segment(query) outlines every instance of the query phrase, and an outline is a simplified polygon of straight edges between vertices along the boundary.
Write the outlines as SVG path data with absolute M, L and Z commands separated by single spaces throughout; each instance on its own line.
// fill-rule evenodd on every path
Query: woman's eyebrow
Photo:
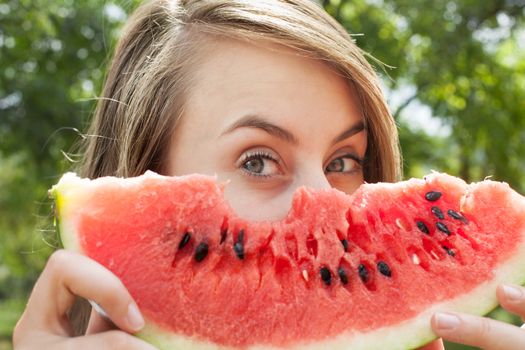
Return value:
M 262 130 L 273 136 L 277 137 L 295 145 L 299 143 L 296 138 L 292 133 L 281 127 L 269 122 L 263 118 L 257 115 L 250 114 L 243 117 L 235 122 L 224 131 L 221 135 L 227 134 L 239 128 L 247 127 L 250 128 L 254 128 Z M 334 138 L 333 145 L 348 138 L 364 130 L 365 129 L 363 121 L 359 121 Z
M 263 118 L 257 115 L 250 114 L 245 116 L 238 120 L 228 127 L 225 131 L 221 133 L 221 136 L 242 127 L 254 128 L 262 130 L 273 136 L 275 136 L 285 141 L 293 144 L 297 144 L 298 142 L 295 136 L 290 132 L 286 130 L 281 127 L 267 121 Z
M 335 144 L 348 138 L 366 129 L 365 128 L 363 121 L 360 121 L 351 126 L 336 137 L 334 138 L 333 143 L 334 144 Z

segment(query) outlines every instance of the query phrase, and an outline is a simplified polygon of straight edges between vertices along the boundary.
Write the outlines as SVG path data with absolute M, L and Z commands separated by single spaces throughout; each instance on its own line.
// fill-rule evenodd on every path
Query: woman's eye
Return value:
M 255 173 L 262 173 L 264 169 L 264 160 L 261 158 L 254 158 L 246 161 L 243 165 L 244 169 L 250 172 Z
M 271 176 L 279 174 L 279 170 L 278 161 L 270 155 L 265 153 L 257 153 L 255 154 L 247 155 L 242 162 L 241 166 L 242 170 L 250 175 L 255 176 Z
M 357 170 L 361 167 L 361 161 L 354 156 L 350 155 L 346 155 L 334 159 L 326 166 L 325 171 L 328 173 L 332 172 L 335 173 L 349 173 L 353 172 Z

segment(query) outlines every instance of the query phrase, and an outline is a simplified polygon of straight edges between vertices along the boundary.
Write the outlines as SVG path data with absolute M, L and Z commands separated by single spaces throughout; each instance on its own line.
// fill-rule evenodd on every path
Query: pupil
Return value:
M 258 158 L 253 158 L 255 159 L 248 160 L 245 164 L 245 169 L 251 172 L 256 173 L 261 173 L 264 165 L 262 159 Z
M 344 166 L 343 160 L 340 158 L 338 158 L 334 160 L 329 164 L 328 169 L 330 171 L 342 171 L 342 170 Z

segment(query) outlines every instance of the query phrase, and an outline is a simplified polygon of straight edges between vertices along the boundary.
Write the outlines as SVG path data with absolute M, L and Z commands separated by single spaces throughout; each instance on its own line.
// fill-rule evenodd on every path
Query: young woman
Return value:
M 87 142 L 81 175 L 93 178 L 106 175 L 129 176 L 139 175 L 149 169 L 168 175 L 181 175 L 191 173 L 217 174 L 220 180 L 230 180 L 225 196 L 241 216 L 253 219 L 278 219 L 286 214 L 293 193 L 298 186 L 333 187 L 350 194 L 363 182 L 394 181 L 400 179 L 400 159 L 396 127 L 386 105 L 376 74 L 342 27 L 310 0 L 152 0 L 141 6 L 131 18 L 118 45 L 90 132 L 91 137 Z M 110 272 L 92 260 L 69 252 L 57 251 L 50 259 L 35 287 L 26 309 L 15 330 L 14 343 L 16 349 L 151 349 L 150 345 L 128 335 L 141 329 L 144 321 L 135 303 L 121 282 Z M 463 315 L 439 314 L 433 318 L 434 331 L 440 336 L 489 349 L 516 349 L 525 346 L 525 333 L 519 328 L 482 318 Z M 114 325 L 106 321 L 95 311 L 73 310 L 73 314 L 87 316 L 83 336 L 73 337 L 75 330 L 67 315 L 77 296 L 95 301 L 107 312 Z M 501 289 L 497 292 L 502 306 L 525 317 L 525 293 L 523 289 Z M 443 349 L 441 340 L 424 348 Z

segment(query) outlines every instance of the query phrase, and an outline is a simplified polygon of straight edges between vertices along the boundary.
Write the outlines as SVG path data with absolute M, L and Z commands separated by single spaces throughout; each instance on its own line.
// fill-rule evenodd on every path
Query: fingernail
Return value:
M 145 322 L 138 308 L 135 303 L 131 303 L 128 307 L 128 314 L 127 316 L 128 322 L 130 326 L 133 330 L 139 330 L 144 326 Z
M 452 330 L 457 327 L 460 323 L 460 319 L 456 316 L 451 314 L 445 313 L 439 313 L 435 314 L 435 319 L 437 328 L 444 330 Z
M 503 288 L 504 293 L 506 297 L 509 301 L 516 301 L 521 300 L 523 296 L 521 290 L 513 286 L 504 285 Z

